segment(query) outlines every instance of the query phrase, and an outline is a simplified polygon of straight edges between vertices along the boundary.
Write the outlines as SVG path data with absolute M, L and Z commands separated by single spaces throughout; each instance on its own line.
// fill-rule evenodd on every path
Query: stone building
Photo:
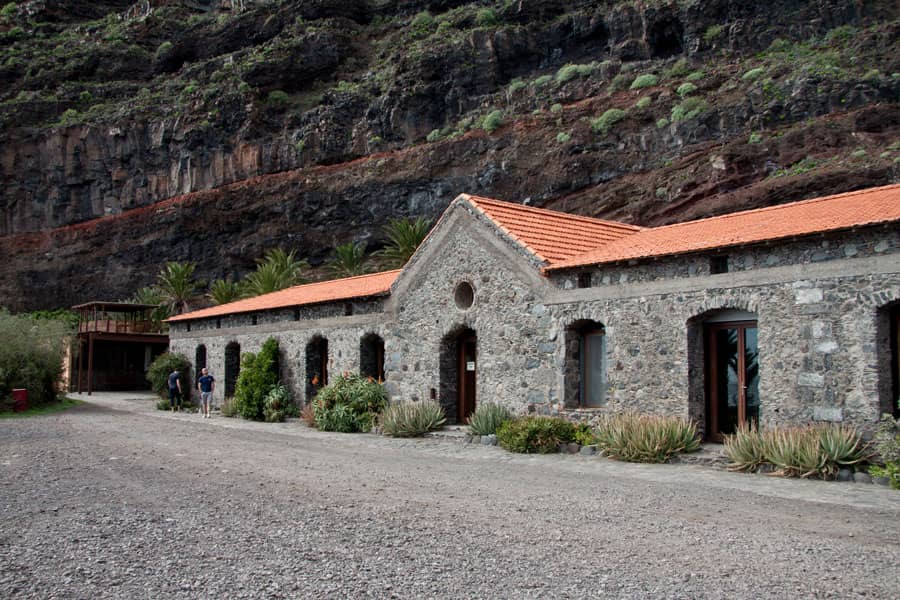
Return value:
M 384 378 L 391 399 L 438 399 L 452 421 L 463 421 L 481 401 L 503 403 L 518 412 L 560 410 L 585 413 L 630 410 L 695 418 L 709 439 L 719 439 L 741 422 L 771 424 L 840 421 L 865 424 L 898 409 L 898 322 L 900 318 L 900 184 L 660 227 L 646 228 L 544 210 L 462 194 L 453 201 L 404 269 L 298 287 L 170 318 L 170 346 L 224 379 L 225 395 L 233 393 L 241 351 L 257 351 L 267 338 L 276 337 L 282 349 L 281 374 L 299 401 L 307 401 L 328 375 L 348 371 Z

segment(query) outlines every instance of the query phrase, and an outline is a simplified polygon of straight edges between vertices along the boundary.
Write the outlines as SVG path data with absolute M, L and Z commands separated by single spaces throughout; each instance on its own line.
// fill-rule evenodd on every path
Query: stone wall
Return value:
M 704 328 L 708 320 L 728 310 L 754 313 L 758 327 L 761 421 L 768 425 L 819 420 L 870 423 L 892 405 L 889 313 L 900 301 L 900 233 L 892 227 L 729 251 L 729 273 L 710 274 L 708 254 L 595 269 L 591 275 L 595 287 L 574 289 L 575 274 L 563 273 L 541 278 L 531 258 L 464 202 L 455 202 L 395 283 L 390 298 L 347 303 L 340 302 L 257 314 L 255 326 L 249 314 L 220 319 L 218 330 L 214 319 L 172 326 L 172 348 L 193 358 L 198 343 L 206 345 L 208 366 L 216 377 L 223 375 L 225 347 L 230 342 L 240 343 L 242 352 L 257 351 L 268 337 L 278 338 L 282 349 L 282 377 L 302 402 L 312 374 L 307 366 L 306 346 L 317 336 L 328 339 L 328 373 L 359 372 L 362 364 L 360 341 L 369 333 L 384 339 L 386 387 L 392 400 L 439 399 L 452 421 L 456 419 L 457 363 L 456 335 L 469 329 L 477 335 L 476 402 L 499 402 L 519 413 L 555 411 L 579 406 L 577 334 L 586 323 L 604 330 L 606 393 L 600 412 L 628 410 L 693 418 L 702 424 L 707 416 L 704 358 Z M 465 281 L 475 290 L 471 306 L 461 306 L 456 287 Z

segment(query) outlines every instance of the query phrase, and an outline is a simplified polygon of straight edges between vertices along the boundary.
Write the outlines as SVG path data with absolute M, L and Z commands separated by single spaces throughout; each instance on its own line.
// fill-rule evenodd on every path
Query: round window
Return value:
M 463 310 L 470 308 L 474 301 L 474 290 L 471 284 L 467 282 L 461 282 L 456 287 L 454 295 L 454 299 L 457 307 Z

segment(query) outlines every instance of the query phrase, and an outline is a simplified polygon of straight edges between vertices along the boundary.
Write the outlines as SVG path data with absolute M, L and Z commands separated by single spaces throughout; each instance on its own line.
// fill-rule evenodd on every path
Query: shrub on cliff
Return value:
M 28 389 L 29 404 L 40 404 L 55 400 L 62 369 L 62 359 L 65 348 L 65 339 L 74 329 L 64 321 L 59 319 L 44 319 L 21 315 L 12 315 L 0 307 L 0 338 L 3 342 L 0 346 L 0 411 L 11 407 L 12 390 L 18 388 Z

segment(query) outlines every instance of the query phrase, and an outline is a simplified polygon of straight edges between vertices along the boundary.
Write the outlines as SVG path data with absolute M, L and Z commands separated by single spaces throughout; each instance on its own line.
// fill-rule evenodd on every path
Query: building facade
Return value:
M 563 410 L 585 417 L 602 411 L 634 411 L 694 418 L 709 439 L 720 439 L 740 423 L 789 424 L 825 421 L 872 424 L 882 412 L 896 412 L 898 391 L 898 322 L 900 310 L 900 184 L 652 229 L 565 214 L 464 195 L 454 200 L 404 270 L 307 285 L 170 318 L 170 348 L 212 371 L 224 384 L 226 395 L 233 393 L 241 352 L 257 351 L 269 336 L 280 340 L 282 379 L 303 403 L 334 373 L 357 372 L 384 380 L 391 400 L 439 400 L 451 421 L 462 422 L 482 402 L 502 403 L 519 413 Z

